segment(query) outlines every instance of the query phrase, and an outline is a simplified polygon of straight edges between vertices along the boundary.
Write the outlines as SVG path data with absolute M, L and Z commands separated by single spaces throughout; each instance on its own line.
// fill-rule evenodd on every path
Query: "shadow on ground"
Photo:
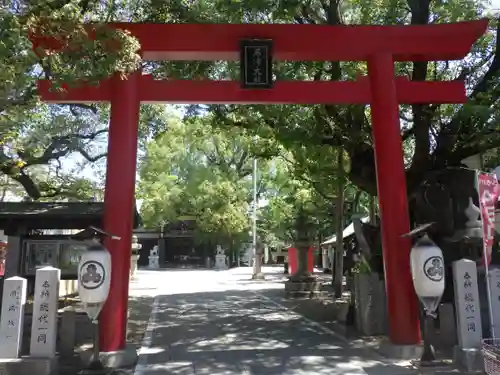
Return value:
M 299 315 L 278 306 L 262 296 L 273 298 L 276 291 L 261 291 L 257 292 L 236 290 L 172 295 L 158 297 L 158 310 L 155 315 L 154 329 L 151 346 L 142 352 L 139 369 L 143 375 L 225 374 L 229 375 L 250 374 L 256 375 L 333 374 L 356 374 L 387 375 L 396 374 L 401 375 L 414 373 L 413 369 L 385 363 L 372 351 L 356 343 L 350 344 L 318 327 L 303 320 Z
M 129 314 L 127 336 L 127 341 L 136 345 L 139 350 L 151 313 L 154 300 L 154 296 L 149 296 L 147 297 L 129 297 Z
M 131 297 L 129 299 L 129 315 L 127 331 L 127 342 L 134 345 L 139 349 L 141 345 L 151 313 L 154 297 Z M 58 375 L 76 375 L 82 368 L 83 364 L 80 360 L 78 354 L 73 358 L 61 358 L 58 371 Z M 91 346 L 92 342 L 92 326 L 90 320 L 86 319 L 79 323 L 77 329 L 82 332 L 80 340 L 76 343 L 77 351 L 85 350 Z M 115 374 L 130 375 L 134 373 L 135 364 L 128 368 L 124 368 L 116 371 Z M 88 334 L 82 334 L 86 332 Z

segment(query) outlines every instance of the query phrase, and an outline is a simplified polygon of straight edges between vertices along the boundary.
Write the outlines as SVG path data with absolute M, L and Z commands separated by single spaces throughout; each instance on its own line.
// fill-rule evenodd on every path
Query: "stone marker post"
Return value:
M 500 334 L 500 268 L 491 268 L 489 271 L 490 278 L 491 298 L 491 305 L 493 313 L 493 324 L 495 328 L 495 332 Z
M 149 261 L 149 265 L 147 266 L 151 269 L 158 269 L 159 267 L 159 261 L 158 246 L 156 245 L 150 250 L 150 254 L 148 257 Z
M 24 309 L 26 301 L 27 289 L 27 279 L 15 276 L 4 280 L 1 315 L 0 326 L 0 358 L 15 358 L 19 357 L 22 343 L 24 320 Z
M 35 290 L 33 310 L 33 315 L 30 346 L 30 355 L 39 358 L 51 358 L 55 357 L 56 351 L 56 346 L 58 322 L 57 320 L 58 312 L 58 299 L 60 276 L 60 270 L 51 266 L 41 268 L 36 271 L 35 284 Z
M 482 325 L 480 311 L 480 304 L 478 286 L 477 268 L 475 262 L 467 259 L 462 259 L 452 263 L 454 287 L 458 345 L 454 347 L 454 360 L 457 365 L 464 368 L 468 372 L 479 371 L 484 369 L 484 365 L 481 354 Z
M 457 327 L 458 344 L 461 349 L 481 348 L 482 330 L 482 326 L 480 312 L 477 271 L 475 262 L 467 259 L 463 259 L 458 261 L 453 262 L 453 266 L 454 287 Z

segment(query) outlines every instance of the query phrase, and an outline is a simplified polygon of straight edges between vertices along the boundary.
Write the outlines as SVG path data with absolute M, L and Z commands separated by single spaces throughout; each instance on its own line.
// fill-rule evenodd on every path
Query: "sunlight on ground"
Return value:
M 237 334 L 225 334 L 227 335 L 220 336 L 215 339 L 201 341 L 195 344 L 196 348 L 189 350 L 193 352 L 204 350 L 205 351 L 207 347 L 209 351 L 218 351 L 225 350 L 223 351 L 244 350 L 271 350 L 287 348 L 289 347 L 289 345 L 271 338 L 268 339 L 259 343 L 253 342 L 250 345 L 242 341 L 240 336 Z
M 187 270 L 138 271 L 138 280 L 130 284 L 130 294 L 143 295 L 147 294 L 154 298 L 154 314 L 149 326 L 150 340 L 145 340 L 145 347 L 141 348 L 141 359 L 134 375 L 307 375 L 348 375 L 408 375 L 416 374 L 409 361 L 394 361 L 385 359 L 359 342 L 347 342 L 326 327 L 303 318 L 297 313 L 280 305 L 280 290 L 284 289 L 283 282 L 286 278 L 281 267 L 265 267 L 266 281 L 251 281 L 252 268 L 238 268 L 225 271 Z
M 147 348 L 141 349 L 140 354 L 141 355 L 145 355 L 158 354 L 165 351 L 165 349 L 164 348 L 156 347 L 149 347 L 151 348 Z

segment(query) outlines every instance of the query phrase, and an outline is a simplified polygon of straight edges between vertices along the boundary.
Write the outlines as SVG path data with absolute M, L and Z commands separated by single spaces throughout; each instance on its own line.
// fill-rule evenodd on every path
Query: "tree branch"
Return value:
M 459 134 L 466 130 L 467 127 L 474 128 L 470 125 L 473 120 L 469 116 L 465 116 L 465 106 L 462 107 L 453 118 L 441 131 L 437 139 L 437 144 L 436 149 L 433 155 L 434 159 L 443 159 L 456 144 L 458 140 Z M 484 93 L 491 89 L 494 82 L 494 78 L 497 78 L 500 71 L 500 19 L 497 19 L 495 50 L 495 56 L 489 68 L 478 83 L 476 85 L 469 96 L 469 102 L 481 103 L 481 101 L 488 100 L 496 101 L 497 97 L 486 99 Z
M 93 162 L 105 157 L 108 153 L 103 153 L 92 157 L 77 141 L 82 140 L 95 140 L 98 136 L 107 132 L 107 129 L 102 129 L 89 134 L 82 134 L 74 133 L 52 138 L 52 142 L 45 148 L 41 155 L 37 155 L 34 150 L 30 155 L 29 151 L 18 151 L 17 153 L 22 159 L 24 163 L 22 167 L 17 167 L 16 161 L 5 157 L 6 160 L 0 165 L 0 172 L 8 176 L 19 183 L 30 197 L 36 200 L 44 196 L 40 188 L 28 173 L 28 168 L 37 165 L 49 165 L 51 161 L 57 161 L 61 158 L 68 155 L 73 152 L 77 152 L 87 160 Z M 51 191 L 56 195 L 61 191 Z
M 421 171 L 426 169 L 429 159 L 430 144 L 429 131 L 432 115 L 429 105 L 411 105 L 412 111 L 413 125 L 412 130 L 415 140 L 415 149 L 411 164 L 412 169 Z M 425 25 L 429 23 L 430 9 L 430 0 L 408 0 L 408 4 L 411 10 L 411 25 Z M 412 81 L 423 81 L 427 79 L 428 62 L 420 61 L 413 62 Z

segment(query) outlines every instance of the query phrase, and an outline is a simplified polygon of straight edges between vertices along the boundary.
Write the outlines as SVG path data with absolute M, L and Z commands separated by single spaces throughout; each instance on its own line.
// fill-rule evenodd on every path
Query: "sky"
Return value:
M 68 173 L 74 170 L 77 166 L 86 160 L 78 154 L 74 154 L 69 157 L 64 159 L 62 163 L 63 171 Z M 93 168 L 89 165 L 79 172 L 80 176 L 96 181 L 100 181 L 101 177 L 97 176 Z M 178 109 L 178 105 L 173 106 L 169 112 L 178 113 L 179 116 L 182 116 L 182 113 Z M 106 165 L 105 160 L 98 161 L 98 169 L 104 169 Z M 136 178 L 138 179 L 139 177 L 137 174 Z

